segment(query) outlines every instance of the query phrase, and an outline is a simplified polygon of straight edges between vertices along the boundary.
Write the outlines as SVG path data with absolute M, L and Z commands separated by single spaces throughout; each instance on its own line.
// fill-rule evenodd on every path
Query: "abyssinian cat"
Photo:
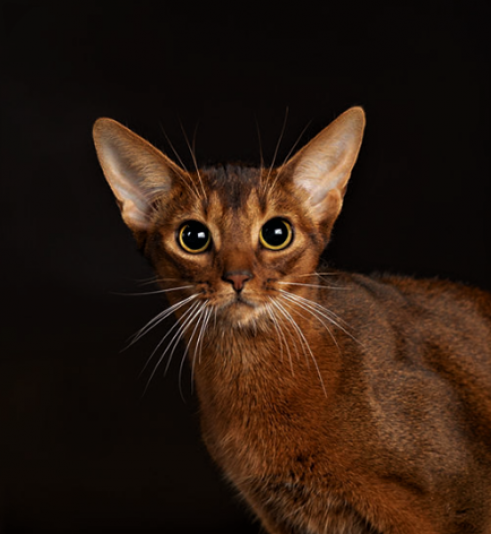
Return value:
M 95 145 L 102 169 L 120 207 L 123 218 L 155 270 L 169 303 L 178 323 L 163 338 L 171 347 L 183 336 L 201 408 L 202 433 L 209 452 L 255 512 L 269 534 L 452 534 L 491 533 L 491 297 L 485 292 L 449 282 L 386 276 L 370 277 L 323 269 L 319 261 L 339 212 L 360 146 L 365 122 L 364 111 L 357 106 L 346 111 L 280 167 L 270 169 L 228 165 L 186 171 L 140 137 L 111 119 L 99 119 L 94 126 Z

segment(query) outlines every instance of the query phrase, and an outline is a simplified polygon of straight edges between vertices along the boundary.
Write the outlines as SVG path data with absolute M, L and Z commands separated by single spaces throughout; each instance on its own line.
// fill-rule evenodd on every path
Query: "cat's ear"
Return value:
M 279 172 L 287 171 L 292 178 L 295 186 L 305 195 L 309 209 L 315 219 L 320 222 L 327 219 L 334 221 L 341 209 L 344 195 L 351 172 L 357 158 L 361 144 L 365 122 L 365 115 L 362 107 L 353 107 L 343 113 L 290 159 Z
M 178 166 L 152 145 L 116 121 L 108 118 L 100 118 L 95 123 L 93 129 L 93 136 L 98 158 L 107 181 L 115 196 L 121 211 L 123 219 L 133 232 L 147 231 L 150 227 L 154 200 L 160 195 L 170 190 L 175 177 L 183 172 Z

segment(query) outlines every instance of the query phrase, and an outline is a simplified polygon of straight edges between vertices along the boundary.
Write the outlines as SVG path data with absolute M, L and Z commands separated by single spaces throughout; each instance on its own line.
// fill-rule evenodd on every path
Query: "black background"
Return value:
M 199 437 L 198 407 L 185 372 L 179 394 L 179 358 L 165 377 L 158 373 L 143 396 L 147 375 L 137 377 L 166 326 L 123 353 L 127 338 L 163 307 L 158 298 L 120 295 L 152 288 L 140 284 L 152 274 L 138 254 L 99 169 L 91 141 L 91 125 L 98 116 L 109 116 L 121 121 L 172 155 L 163 129 L 187 165 L 191 163 L 180 124 L 192 139 L 195 128 L 198 161 L 239 158 L 259 162 L 258 123 L 265 160 L 271 162 L 287 109 L 289 115 L 277 158 L 281 163 L 305 126 L 304 143 L 350 105 L 363 105 L 369 117 L 365 140 L 327 258 L 338 267 L 358 271 L 384 270 L 415 275 L 448 277 L 491 288 L 489 245 L 491 231 L 489 159 L 489 62 L 485 3 L 380 3 L 281 3 L 276 8 L 243 4 L 140 2 L 2 2 L 1 129 L 2 306 L 0 372 L 0 532 L 256 532 L 260 531 L 209 460 Z

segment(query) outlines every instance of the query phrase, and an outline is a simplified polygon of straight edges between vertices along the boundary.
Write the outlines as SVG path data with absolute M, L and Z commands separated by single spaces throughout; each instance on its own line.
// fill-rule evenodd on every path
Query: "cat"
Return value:
M 182 336 L 200 404 L 202 435 L 209 452 L 270 534 L 491 534 L 491 296 L 486 292 L 452 282 L 381 275 L 367 276 L 332 270 L 325 272 L 320 259 L 342 206 L 349 179 L 361 145 L 365 122 L 364 109 L 355 106 L 342 114 L 282 165 L 269 168 L 227 164 L 187 171 L 136 134 L 110 118 L 97 119 L 93 132 L 98 158 L 124 219 L 155 271 L 171 307 L 150 325 L 172 312 L 178 322 L 162 339 L 163 358 Z

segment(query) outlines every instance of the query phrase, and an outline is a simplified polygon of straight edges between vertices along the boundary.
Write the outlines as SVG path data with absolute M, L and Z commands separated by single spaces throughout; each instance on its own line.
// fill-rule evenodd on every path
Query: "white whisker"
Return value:
M 292 325 L 297 333 L 299 337 L 301 343 L 304 348 L 304 354 L 307 356 L 305 353 L 305 347 L 306 347 L 310 355 L 316 369 L 320 382 L 321 386 L 326 397 L 327 397 L 327 393 L 323 379 L 316 359 L 306 338 L 301 329 L 290 313 L 286 310 L 284 306 L 278 302 L 273 303 L 278 306 L 280 310 Z M 307 361 L 308 364 L 308 358 Z
M 159 122 L 160 127 L 175 157 L 183 169 L 184 170 L 189 174 L 190 174 L 180 155 L 174 146 L 166 132 L 162 124 L 162 123 Z
M 146 384 L 143 394 L 146 392 L 151 381 L 166 354 L 173 344 L 175 342 L 174 350 L 182 335 L 184 326 L 188 324 L 189 320 L 193 318 L 192 313 L 199 307 L 199 303 L 194 303 L 189 309 L 185 311 L 181 317 L 181 320 L 185 319 L 182 326 L 178 321 L 170 328 L 157 345 L 148 359 L 139 375 L 142 375 L 158 350 L 175 329 L 177 330 L 163 353 L 158 360 Z
M 290 348 L 288 342 L 284 333 L 281 327 L 281 325 L 277 315 L 276 314 L 275 310 L 271 307 L 271 312 L 273 315 L 275 319 L 276 324 L 278 325 L 278 332 L 279 332 L 284 343 L 289 360 L 292 374 L 293 377 L 294 375 L 294 371 L 293 360 Z M 273 305 L 275 304 L 274 299 L 270 298 L 271 304 Z
M 321 316 L 328 320 L 332 325 L 338 328 L 354 341 L 358 342 L 354 336 L 348 331 L 349 325 L 344 326 L 340 324 L 345 322 L 335 313 L 314 301 L 304 298 L 299 295 L 288 292 L 284 290 L 278 290 L 286 297 L 295 302 L 302 303 L 309 309 L 313 310 Z
M 279 138 L 276 144 L 275 150 L 273 156 L 272 162 L 269 168 L 265 183 L 265 187 L 267 185 L 272 172 L 275 165 L 280 145 L 284 135 L 289 111 L 288 106 L 285 111 L 285 115 L 280 134 Z
M 210 313 L 210 309 L 206 308 L 208 302 L 209 301 L 205 301 L 201 307 L 199 311 L 199 316 L 187 343 L 181 362 L 179 372 L 179 388 L 181 396 L 183 398 L 182 385 L 182 375 L 184 364 L 189 353 L 195 335 L 199 327 L 201 322 L 204 318 L 205 314 Z M 191 367 L 191 392 L 193 391 L 194 379 L 194 365 L 196 350 L 196 343 L 195 345 L 195 350 L 192 358 Z M 207 309 L 203 314 L 203 310 Z
M 298 339 L 299 339 L 303 354 L 306 356 L 305 347 L 306 340 L 296 322 L 291 315 L 284 306 L 277 301 L 275 301 L 275 304 L 283 315 L 293 327 Z M 307 365 L 309 365 L 309 361 L 307 357 L 306 359 Z M 308 350 L 310 350 L 310 348 L 307 343 Z
M 314 287 L 323 289 L 344 290 L 348 288 L 330 285 L 312 284 L 311 284 L 296 282 L 286 282 L 278 281 L 277 284 L 288 285 L 297 286 Z
M 170 336 L 173 331 L 177 329 L 179 330 L 181 327 L 180 323 L 176 320 L 172 326 L 167 331 L 152 352 L 139 375 L 144 373 L 150 362 L 158 350 L 162 345 L 166 339 Z M 199 306 L 199 303 L 195 303 L 183 313 L 181 317 L 181 321 L 185 321 L 186 319 Z
M 209 316 L 211 312 L 211 308 L 207 308 L 204 313 L 205 313 L 204 319 L 198 337 L 196 346 L 196 350 L 198 353 L 198 362 L 199 364 L 201 360 L 202 348 L 204 333 L 209 320 Z
M 281 330 L 281 326 L 276 315 L 274 310 L 271 304 L 266 304 L 265 308 L 273 324 L 279 344 L 280 356 L 280 361 L 283 362 L 284 353 L 283 348 L 283 344 L 285 344 L 286 348 L 289 349 L 286 340 L 285 336 Z M 292 359 L 290 354 L 290 364 L 293 377 L 294 375 L 293 364 Z
M 196 173 L 201 187 L 201 190 L 203 194 L 203 197 L 206 201 L 207 197 L 206 190 L 202 179 L 194 150 L 189 141 L 189 139 L 186 133 L 182 122 L 180 122 L 181 129 L 191 156 Z
M 289 323 L 293 323 L 291 317 L 289 319 L 286 311 L 285 313 L 284 307 L 280 305 L 276 299 L 271 299 L 272 305 L 277 309 L 281 316 L 283 316 Z M 287 333 L 289 334 L 291 342 L 293 343 L 293 347 L 298 359 L 300 356 L 300 352 L 299 352 L 295 338 L 292 333 L 288 328 Z M 289 347 L 288 343 L 285 337 L 286 346 Z M 298 337 L 298 334 L 295 330 L 295 332 Z M 290 354 L 291 357 L 291 351 Z
M 310 120 L 309 120 L 303 129 L 284 159 L 280 168 L 289 160 L 292 154 L 295 150 L 303 136 L 309 127 L 312 121 Z
M 191 365 L 191 389 L 194 385 L 195 367 L 196 363 L 196 357 L 198 360 L 198 364 L 200 363 L 201 359 L 203 344 L 204 335 L 206 332 L 212 311 L 210 308 L 207 308 L 203 315 L 203 320 L 201 324 L 200 331 L 196 343 Z
M 262 139 L 260 131 L 259 123 L 256 115 L 255 118 L 255 122 L 257 135 L 258 139 L 259 149 L 260 160 L 259 175 L 262 176 L 262 172 L 264 168 L 264 157 L 262 145 Z
M 174 155 L 184 171 L 190 176 L 190 173 L 176 149 L 164 129 L 161 123 L 160 126 L 163 133 Z M 177 174 L 178 177 L 181 181 L 195 197 L 198 201 L 201 197 L 199 191 L 192 180 L 191 183 L 195 186 L 195 190 L 191 187 L 190 180 L 188 180 L 178 172 Z M 183 128 L 182 123 L 181 124 L 181 128 Z M 187 142 L 187 136 L 186 139 Z
M 271 188 L 273 188 L 280 177 L 282 169 L 285 164 L 289 159 L 298 144 L 306 131 L 310 125 L 311 121 L 309 121 L 303 129 L 284 159 L 282 163 L 279 167 L 278 169 L 279 169 Z
M 205 302 L 198 305 L 198 310 L 194 311 L 192 316 L 188 317 L 179 330 L 170 342 L 161 357 L 158 363 L 160 363 L 171 346 L 173 345 L 172 349 L 166 364 L 164 371 L 164 375 L 167 374 L 169 368 L 172 360 L 172 357 L 179 342 L 196 317 L 200 315 L 203 309 L 206 305 L 206 302 Z
M 163 294 L 180 290 L 192 288 L 195 287 L 192 285 L 184 285 L 186 286 L 175 287 L 146 292 L 128 293 L 116 293 L 116 294 L 124 296 L 143 296 L 159 294 Z
M 195 326 L 192 331 L 189 337 L 189 341 L 186 344 L 186 346 L 183 354 L 183 358 L 182 363 L 186 358 L 190 351 L 190 348 L 193 341 L 194 336 L 199 326 L 201 319 L 201 314 L 200 316 L 196 322 Z M 201 312 L 204 307 L 204 305 L 203 304 L 200 308 L 199 312 Z
M 131 337 L 131 341 L 126 348 L 129 348 L 150 331 L 156 326 L 183 306 L 194 299 L 198 298 L 198 294 L 194 294 L 165 309 L 152 319 L 143 327 L 138 331 Z
M 287 276 L 299 278 L 300 277 L 306 277 L 325 276 L 335 276 L 339 274 L 335 272 L 313 272 L 315 273 L 306 274 L 298 275 L 300 274 L 295 274 L 287 275 Z
M 340 348 L 338 343 L 334 335 L 329 327 L 319 314 L 317 310 L 309 308 L 297 300 L 289 298 L 285 295 L 280 295 L 281 298 L 285 299 L 294 304 L 308 313 L 318 321 L 325 329 L 336 346 L 340 353 Z

